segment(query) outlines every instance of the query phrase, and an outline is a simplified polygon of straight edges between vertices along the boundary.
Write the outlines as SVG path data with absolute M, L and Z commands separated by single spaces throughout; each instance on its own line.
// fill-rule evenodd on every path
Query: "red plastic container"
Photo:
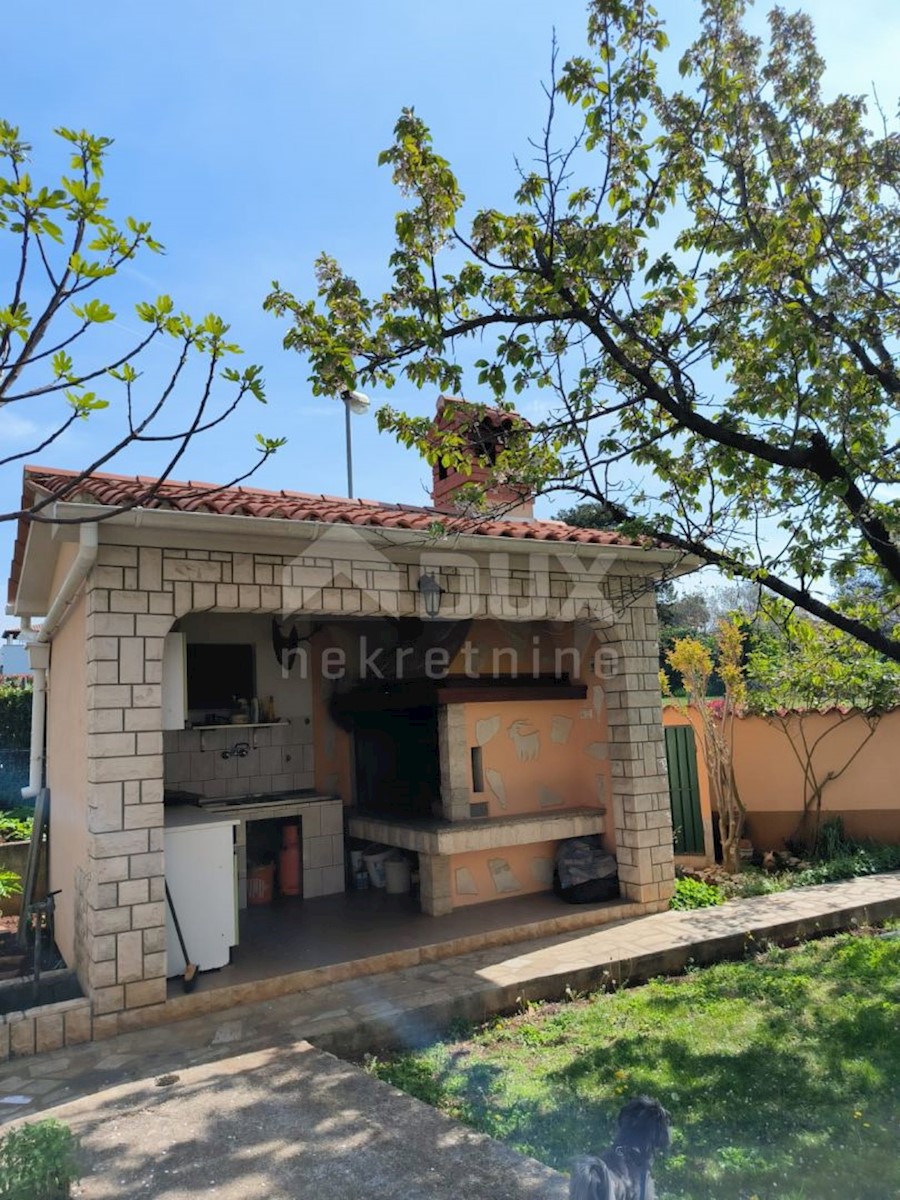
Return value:
M 279 889 L 282 896 L 302 896 L 302 864 L 299 834 L 299 827 L 295 825 L 284 825 L 282 833 L 282 847 L 279 858 Z

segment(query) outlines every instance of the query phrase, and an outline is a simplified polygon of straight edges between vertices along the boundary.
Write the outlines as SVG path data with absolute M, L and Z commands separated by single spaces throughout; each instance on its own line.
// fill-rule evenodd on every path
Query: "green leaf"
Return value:
M 115 320 L 115 314 L 106 303 L 95 299 L 92 299 L 83 306 L 83 311 L 84 319 L 92 323 L 96 323 L 100 324 L 109 322 Z

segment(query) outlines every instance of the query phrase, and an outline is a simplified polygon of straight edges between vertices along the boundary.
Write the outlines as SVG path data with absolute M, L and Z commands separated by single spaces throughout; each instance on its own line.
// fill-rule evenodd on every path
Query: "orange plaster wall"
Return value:
M 734 768 L 740 795 L 747 809 L 750 835 L 758 849 L 779 848 L 796 826 L 802 813 L 804 790 L 802 766 L 791 748 L 791 741 L 801 747 L 801 728 L 809 745 L 818 742 L 813 761 L 819 778 L 841 770 L 868 733 L 865 719 L 857 714 L 842 723 L 840 713 L 808 713 L 788 718 L 786 733 L 778 721 L 752 715 L 735 721 Z M 882 716 L 873 735 L 851 764 L 824 788 L 822 810 L 827 815 L 841 815 L 850 834 L 875 837 L 885 841 L 900 842 L 900 792 L 896 789 L 900 767 L 900 708 Z M 664 710 L 664 724 L 684 723 L 689 719 L 684 711 L 669 707 Z M 708 789 L 705 772 L 701 771 L 701 801 L 704 786 Z
M 819 741 L 813 761 L 819 777 L 841 770 L 869 733 L 865 719 L 858 713 L 842 724 L 840 714 L 810 714 L 788 718 L 787 734 L 775 723 L 760 717 L 748 717 L 736 722 L 734 757 L 739 786 L 754 810 L 761 812 L 799 808 L 802 803 L 803 779 L 801 767 L 791 748 L 791 741 L 800 746 L 801 721 L 808 744 Z M 881 718 L 873 736 L 842 775 L 828 783 L 823 794 L 823 809 L 847 811 L 896 806 L 900 814 L 900 798 L 897 793 L 897 779 L 900 768 L 900 709 Z
M 551 841 L 524 846 L 519 846 L 486 852 L 480 851 L 459 854 L 451 856 L 451 883 L 454 908 L 512 896 L 546 891 L 551 887 L 556 843 Z
M 608 745 L 609 737 L 605 695 L 601 677 L 594 672 L 597 643 L 593 637 L 582 640 L 573 651 L 574 627 L 526 623 L 516 626 L 485 621 L 469 639 L 482 650 L 476 667 L 488 675 L 509 662 L 504 649 L 515 649 L 520 675 L 564 671 L 587 687 L 586 700 L 539 701 L 492 703 L 488 701 L 464 705 L 469 749 L 481 745 L 485 791 L 470 794 L 472 802 L 488 802 L 491 817 L 595 805 L 606 809 L 605 849 L 615 852 L 615 827 Z M 494 852 L 480 854 L 482 877 Z M 461 659 L 451 666 L 451 673 L 462 670 Z M 526 890 L 542 890 L 539 885 Z
M 466 639 L 472 650 L 468 657 L 463 647 L 449 665 L 448 674 L 452 676 L 472 675 L 500 677 L 515 674 L 522 676 L 566 672 L 573 680 L 580 679 L 583 683 L 592 663 L 592 655 L 596 645 L 591 634 L 585 640 L 587 644 L 574 653 L 572 645 L 574 627 L 570 625 L 549 625 L 543 622 L 504 622 L 487 619 L 471 623 Z
M 329 701 L 334 682 L 323 677 L 321 666 L 322 642 L 313 639 L 311 656 L 314 766 L 315 787 L 318 791 L 341 796 L 344 806 L 353 805 L 352 766 L 352 744 L 351 735 L 332 720 L 329 710 Z
M 581 647 L 577 660 L 568 652 L 571 627 L 553 630 L 530 624 L 513 630 L 486 622 L 472 642 L 481 648 L 480 673 L 494 673 L 493 651 L 511 645 L 517 650 L 520 674 L 556 671 L 556 651 L 561 651 L 561 668 L 588 687 L 586 700 L 469 703 L 464 706 L 468 748 L 481 747 L 485 791 L 469 793 L 471 802 L 488 802 L 490 817 L 592 806 L 607 808 L 605 845 L 613 853 L 615 843 L 605 695 L 600 677 L 594 675 L 594 641 Z M 454 855 L 450 866 L 454 907 L 548 890 L 552 884 L 552 872 L 557 842 L 548 842 Z M 450 672 L 461 671 L 462 663 L 457 659 Z M 507 662 L 501 652 L 498 664 Z
M 584 806 L 604 806 L 610 795 L 607 725 L 603 706 L 598 714 L 589 700 L 575 700 L 492 703 L 486 701 L 464 705 L 468 747 L 481 749 L 485 791 L 471 793 L 471 802 L 488 801 L 490 816 L 513 815 Z

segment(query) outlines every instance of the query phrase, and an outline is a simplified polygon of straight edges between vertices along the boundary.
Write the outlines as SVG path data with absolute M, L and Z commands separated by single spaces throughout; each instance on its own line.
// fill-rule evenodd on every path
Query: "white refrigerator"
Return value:
M 231 947 L 238 942 L 234 845 L 234 829 L 239 821 L 224 814 L 210 814 L 194 808 L 176 808 L 166 811 L 165 830 L 165 869 L 166 881 L 179 922 L 189 958 L 202 972 L 228 965 Z M 184 974 L 185 963 L 168 903 L 166 904 L 167 978 Z

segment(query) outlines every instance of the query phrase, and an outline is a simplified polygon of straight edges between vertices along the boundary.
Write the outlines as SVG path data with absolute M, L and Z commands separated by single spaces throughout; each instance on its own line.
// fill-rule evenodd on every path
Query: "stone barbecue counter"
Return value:
M 348 833 L 355 837 L 418 853 L 419 859 L 421 907 L 423 912 L 437 917 L 452 911 L 453 903 L 450 879 L 452 856 L 473 851 L 500 850 L 605 832 L 605 810 L 601 807 L 579 807 L 489 818 L 472 818 L 454 821 L 439 818 L 400 820 L 381 817 L 349 810 L 346 819 Z
M 431 855 L 447 855 L 485 849 L 495 849 L 600 833 L 605 830 L 605 809 L 597 807 L 579 807 L 551 812 L 546 811 L 489 818 L 476 818 L 451 822 L 440 818 L 400 820 L 370 815 L 352 809 L 347 812 L 347 828 L 351 835 L 403 849 Z

